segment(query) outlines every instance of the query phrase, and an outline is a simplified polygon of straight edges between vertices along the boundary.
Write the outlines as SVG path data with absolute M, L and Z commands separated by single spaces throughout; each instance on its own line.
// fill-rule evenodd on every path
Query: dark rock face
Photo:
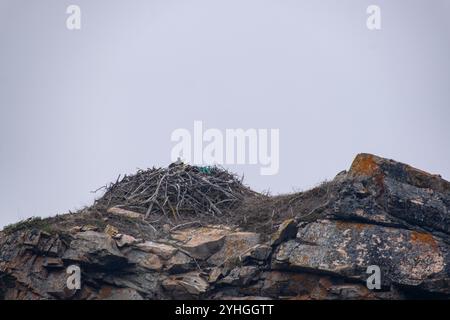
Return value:
M 400 163 L 367 154 L 361 154 L 356 157 L 349 171 L 340 174 L 331 182 L 325 201 L 308 213 L 298 213 L 296 217 L 282 222 L 278 231 L 268 237 L 234 227 L 219 225 L 215 226 L 191 227 L 171 232 L 170 236 L 151 241 L 141 240 L 110 227 L 104 232 L 90 228 L 74 228 L 69 232 L 53 234 L 37 229 L 30 229 L 0 234 L 0 299 L 236 299 L 373 299 L 450 298 L 450 183 L 441 178 Z M 378 266 L 381 270 L 381 290 L 370 290 L 366 284 L 368 266 Z M 78 291 L 67 286 L 67 268 L 71 265 L 78 265 L 81 271 L 81 287 Z M 140 219 L 139 215 L 128 211 L 107 213 L 124 215 L 124 219 Z
M 355 278 L 362 280 L 367 278 L 366 270 L 368 266 L 375 265 L 382 267 L 385 281 L 384 285 L 389 286 L 393 283 L 412 286 L 424 286 L 431 281 L 448 279 L 447 268 L 450 260 L 446 244 L 429 234 L 413 231 L 360 223 L 320 220 L 300 228 L 296 239 L 283 243 L 279 248 L 275 258 L 275 264 L 284 269 L 306 269 L 338 274 L 344 277 Z M 435 288 L 445 293 L 450 293 L 449 288 Z

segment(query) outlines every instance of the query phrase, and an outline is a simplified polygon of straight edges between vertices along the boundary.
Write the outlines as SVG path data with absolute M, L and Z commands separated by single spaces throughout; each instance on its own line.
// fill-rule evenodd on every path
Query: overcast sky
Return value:
M 169 137 L 177 127 L 192 130 L 194 120 L 201 120 L 208 128 L 276 128 L 280 130 L 280 172 L 273 176 L 260 176 L 258 166 L 230 166 L 236 173 L 245 174 L 247 184 L 257 190 L 271 190 L 274 194 L 308 188 L 348 168 L 357 152 L 369 152 L 405 162 L 450 179 L 450 0 L 371 0 L 156 0 L 129 1 L 93 0 L 51 1 L 0 0 L 0 226 L 35 215 L 45 216 L 74 210 L 90 203 L 95 197 L 91 191 L 117 178 L 120 173 L 132 173 L 138 168 L 168 165 L 173 144 Z M 79 5 L 82 11 L 82 30 L 70 31 L 66 28 L 66 7 L 72 4 Z M 366 8 L 372 4 L 381 6 L 382 30 L 371 31 L 366 28 Z

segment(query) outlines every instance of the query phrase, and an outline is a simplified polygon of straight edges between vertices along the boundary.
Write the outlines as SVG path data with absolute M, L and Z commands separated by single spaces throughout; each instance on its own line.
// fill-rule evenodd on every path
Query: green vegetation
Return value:
M 56 231 L 52 225 L 50 221 L 50 219 L 43 219 L 40 217 L 32 217 L 25 220 L 20 221 L 16 223 L 8 225 L 4 227 L 3 232 L 6 234 L 11 234 L 18 231 L 26 229 L 38 229 L 51 234 L 55 232 Z

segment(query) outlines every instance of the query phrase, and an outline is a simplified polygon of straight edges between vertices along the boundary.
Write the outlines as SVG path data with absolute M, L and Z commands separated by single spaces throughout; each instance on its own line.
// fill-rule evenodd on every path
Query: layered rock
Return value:
M 39 228 L 29 228 L 0 234 L 0 298 L 7 299 L 236 299 L 369 299 L 450 298 L 450 183 L 441 178 L 400 163 L 367 154 L 357 156 L 348 172 L 341 173 L 329 184 L 319 204 L 306 212 L 296 212 L 293 218 L 279 222 L 278 231 L 268 235 L 244 230 L 238 226 L 211 225 L 173 229 L 166 236 L 150 240 L 127 234 L 119 227 L 107 226 L 104 230 L 82 226 L 59 232 L 47 232 Z M 381 290 L 370 290 L 366 285 L 368 266 L 379 266 L 381 270 Z M 81 289 L 68 289 L 66 270 L 69 265 L 78 265 L 81 271 Z M 142 219 L 140 215 L 127 210 L 112 208 L 104 214 L 137 221 Z

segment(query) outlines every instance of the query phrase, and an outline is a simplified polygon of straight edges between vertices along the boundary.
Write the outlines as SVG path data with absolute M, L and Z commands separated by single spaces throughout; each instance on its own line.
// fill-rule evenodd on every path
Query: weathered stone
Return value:
M 60 268 L 64 267 L 64 263 L 63 263 L 62 259 L 58 258 L 47 257 L 44 262 L 43 266 L 47 268 Z
M 209 263 L 216 266 L 222 265 L 227 262 L 232 262 L 237 259 L 240 260 L 242 255 L 260 242 L 260 235 L 256 233 L 248 232 L 234 232 L 236 233 L 231 233 L 226 236 L 222 248 L 208 259 Z
M 153 253 L 159 256 L 163 259 L 170 259 L 178 250 L 178 249 L 170 245 L 149 241 L 145 241 L 147 242 L 141 243 L 136 245 L 139 249 L 148 252 Z
M 263 244 L 259 244 L 257 245 L 252 247 L 241 255 L 241 260 L 244 261 L 250 261 L 250 262 L 255 260 L 259 262 L 263 262 L 267 260 L 269 257 L 272 251 L 272 247 L 268 245 Z
M 440 233 L 450 234 L 450 183 L 439 176 L 430 174 L 401 163 L 367 154 L 361 154 L 356 157 L 348 174 L 334 181 L 334 195 L 326 208 L 324 217 L 335 219 L 354 220 L 383 225 L 411 229 L 424 229 L 435 234 Z
M 108 213 L 118 216 L 126 217 L 127 218 L 138 219 L 143 217 L 143 215 L 139 213 L 128 210 L 123 209 L 118 207 L 112 207 L 107 210 Z
M 360 284 L 346 284 L 344 285 L 334 285 L 329 288 L 329 293 L 343 300 L 366 299 L 372 299 L 374 298 L 370 290 L 366 287 Z
M 223 272 L 224 272 L 223 268 L 219 267 L 213 267 L 211 271 L 208 278 L 208 282 L 213 283 L 215 282 L 224 275 Z
M 28 246 L 34 247 L 38 247 L 39 243 L 41 239 L 42 233 L 41 231 L 33 230 L 30 232 L 28 232 L 22 235 L 22 237 L 21 241 L 23 245 Z
M 163 263 L 158 255 L 151 253 L 139 250 L 130 250 L 126 255 L 127 258 L 130 263 L 134 263 L 146 269 L 152 270 L 159 271 L 163 268 Z
M 190 270 L 195 266 L 195 262 L 191 257 L 184 253 L 180 251 L 179 251 L 173 255 L 165 264 L 165 270 L 166 270 L 172 273 L 179 273 L 186 272 Z
M 112 273 L 104 274 L 101 278 L 101 284 L 105 283 L 110 285 L 116 288 L 129 288 L 135 290 L 146 299 L 154 299 L 163 298 L 164 296 L 161 291 L 160 283 L 165 279 L 164 275 L 154 271 L 147 272 L 145 269 L 137 268 L 135 269 L 131 269 L 132 273 L 128 268 L 126 273 L 121 272 L 116 274 Z
M 396 180 L 401 183 L 408 184 L 415 187 L 434 190 L 441 193 L 446 193 L 450 192 L 450 182 L 443 179 L 438 175 L 434 175 L 412 167 L 406 164 L 383 158 L 370 154 L 363 154 L 358 154 L 353 162 L 349 171 L 350 177 L 356 177 L 360 176 L 371 177 L 377 177 L 381 179 L 388 176 Z
M 274 271 L 266 272 L 261 276 L 262 281 L 261 294 L 275 298 L 281 297 L 279 296 L 291 297 L 303 295 L 311 295 L 318 291 L 320 277 L 314 274 L 298 273 Z
M 217 283 L 239 286 L 245 286 L 249 284 L 253 279 L 254 281 L 259 271 L 258 267 L 253 266 L 244 266 L 240 267 L 236 267 L 229 272 L 225 277 Z
M 85 231 L 87 232 L 78 233 L 68 249 L 64 254 L 62 258 L 64 260 L 74 261 L 90 265 L 95 265 L 104 268 L 113 268 L 111 269 L 119 268 L 126 264 L 127 260 L 118 249 L 113 239 L 106 234 L 92 231 Z
M 124 234 L 117 234 L 114 238 L 118 247 L 121 248 L 125 246 L 130 246 L 140 241 L 138 240 L 132 236 Z
M 201 277 L 200 273 L 196 272 L 189 272 L 191 273 L 182 274 L 170 277 L 163 281 L 162 285 L 169 293 L 172 297 L 179 299 L 187 298 L 198 297 L 206 292 L 209 286 L 208 282 Z
M 385 206 L 390 215 L 407 224 L 425 228 L 430 231 L 434 232 L 442 232 L 450 234 L 450 210 L 448 209 L 450 204 L 450 193 L 444 194 L 428 189 L 424 189 L 402 183 L 390 178 L 385 178 L 384 183 L 385 192 L 384 195 Z
M 335 273 L 347 277 L 363 279 L 367 278 L 366 271 L 368 266 L 375 265 L 382 267 L 384 277 L 395 283 L 412 286 L 422 285 L 433 279 L 448 279 L 448 265 L 449 257 L 446 245 L 430 234 L 413 231 L 358 223 L 323 220 L 311 223 L 299 229 L 296 240 L 290 240 L 279 247 L 274 262 L 275 267 L 308 270 L 315 270 L 319 272 Z
M 180 242 L 180 247 L 187 251 L 195 259 L 205 260 L 218 251 L 223 245 L 225 237 L 230 231 L 218 228 L 204 227 L 192 228 L 174 232 L 171 237 Z
M 288 219 L 281 224 L 276 232 L 272 235 L 271 240 L 271 245 L 277 245 L 289 239 L 295 238 L 295 236 L 297 232 L 297 224 L 294 219 Z
M 106 287 L 102 287 L 98 294 L 98 298 L 102 300 L 143 300 L 143 298 L 135 289 L 127 288 L 117 288 L 109 286 L 104 286 Z

